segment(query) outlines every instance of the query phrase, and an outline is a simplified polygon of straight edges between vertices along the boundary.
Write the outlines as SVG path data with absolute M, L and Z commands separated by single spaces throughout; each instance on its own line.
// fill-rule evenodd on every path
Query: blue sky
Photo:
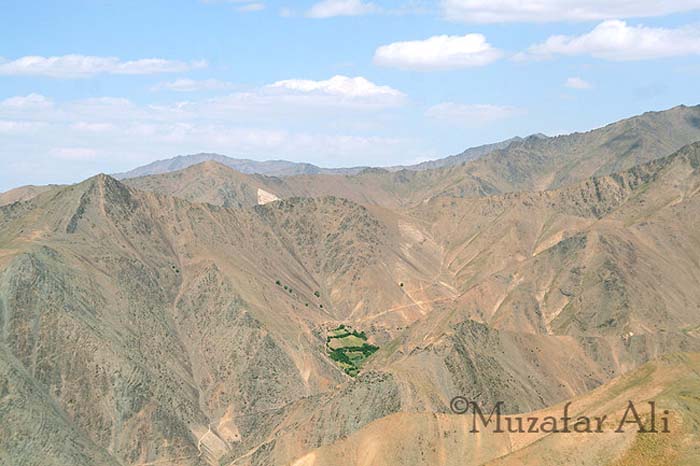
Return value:
M 3 2 L 0 29 L 0 192 L 18 185 L 73 182 L 100 172 L 115 172 L 179 154 L 210 152 L 262 160 L 274 158 L 311 162 L 322 166 L 383 165 L 405 164 L 457 153 L 468 147 L 538 132 L 555 134 L 586 130 L 645 111 L 699 103 L 700 59 L 700 0 L 610 2 L 599 0 L 466 0 L 418 1 L 348 0 L 294 1 L 276 0 L 22 1 Z

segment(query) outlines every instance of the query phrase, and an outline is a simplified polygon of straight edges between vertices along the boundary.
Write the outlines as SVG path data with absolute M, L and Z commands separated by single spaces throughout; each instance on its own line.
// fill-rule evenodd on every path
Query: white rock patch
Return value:
M 280 199 L 275 195 L 262 189 L 258 188 L 257 192 L 258 202 L 259 205 L 263 205 Z

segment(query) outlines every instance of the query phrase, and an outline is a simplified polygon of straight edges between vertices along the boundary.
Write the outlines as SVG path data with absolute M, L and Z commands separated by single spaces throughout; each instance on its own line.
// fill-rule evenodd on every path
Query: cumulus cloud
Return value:
M 677 0 L 669 1 L 647 0 L 627 0 L 623 1 L 607 0 L 441 0 L 441 7 L 444 15 L 448 20 L 473 23 L 536 22 L 605 20 L 605 19 L 658 16 L 700 9 L 700 0 Z
M 588 82 L 578 77 L 570 77 L 565 81 L 565 86 L 572 89 L 584 90 L 592 88 L 592 85 Z
M 510 106 L 503 106 L 488 104 L 462 104 L 451 102 L 446 102 L 435 105 L 429 108 L 426 112 L 427 117 L 449 122 L 456 125 L 473 126 L 479 126 L 501 120 L 510 118 L 522 113 L 520 109 Z
M 152 90 L 157 91 L 163 90 L 179 92 L 211 91 L 214 90 L 224 90 L 233 88 L 235 85 L 231 83 L 214 79 L 196 80 L 185 78 L 180 78 L 173 81 L 159 83 L 152 88 Z
M 337 75 L 329 79 L 320 81 L 297 79 L 286 80 L 278 81 L 266 87 L 269 89 L 279 89 L 287 91 L 306 93 L 318 93 L 353 98 L 384 97 L 389 97 L 400 98 L 405 95 L 401 92 L 388 86 L 378 85 L 370 81 L 363 77 L 356 77 L 352 78 L 340 75 Z
M 101 74 L 134 75 L 182 72 L 207 66 L 205 61 L 186 62 L 156 58 L 151 58 L 123 61 L 116 57 L 89 56 L 72 54 L 68 55 L 48 57 L 38 56 L 25 56 L 11 61 L 0 59 L 0 75 L 29 76 L 43 76 L 55 78 L 85 78 Z
M 498 60 L 503 56 L 503 52 L 491 46 L 482 34 L 469 34 L 462 36 L 434 36 L 424 40 L 397 42 L 379 47 L 376 51 L 374 57 L 374 62 L 378 65 L 403 69 L 424 71 L 453 69 L 484 66 Z
M 358 16 L 379 12 L 379 7 L 372 3 L 361 0 L 324 0 L 313 5 L 306 13 L 307 17 L 320 19 L 341 16 Z
M 633 61 L 700 54 L 700 27 L 690 26 L 673 29 L 647 27 L 642 25 L 632 26 L 623 21 L 611 20 L 602 23 L 595 27 L 591 32 L 577 36 L 556 35 L 548 38 L 545 42 L 531 46 L 528 50 L 526 56 L 543 59 L 550 58 L 557 55 L 574 56 L 587 55 L 602 59 L 616 61 Z
M 245 92 L 239 92 L 209 100 L 208 105 L 211 111 L 223 112 L 227 109 L 245 109 L 252 113 L 260 111 L 269 112 L 286 112 L 295 108 L 318 111 L 341 108 L 351 110 L 374 110 L 399 106 L 406 102 L 406 96 L 400 91 L 390 87 L 376 84 L 363 77 L 350 77 L 338 75 L 326 80 L 291 79 L 278 81 L 260 88 Z M 189 108 L 190 104 L 184 104 L 183 109 Z

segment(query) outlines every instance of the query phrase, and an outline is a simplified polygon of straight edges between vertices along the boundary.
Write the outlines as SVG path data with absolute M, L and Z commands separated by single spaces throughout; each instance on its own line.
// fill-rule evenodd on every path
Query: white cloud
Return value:
M 102 133 L 112 131 L 116 128 L 112 123 L 90 122 L 79 121 L 70 125 L 70 128 L 77 131 L 91 133 Z
M 0 75 L 33 76 L 45 76 L 55 78 L 84 78 L 100 74 L 134 75 L 181 72 L 208 66 L 205 61 L 184 62 L 154 58 L 141 59 L 128 61 L 123 61 L 115 57 L 107 57 L 76 55 L 52 56 L 51 57 L 35 56 L 25 56 L 12 61 L 0 60 Z
M 590 32 L 579 36 L 567 36 L 563 35 L 551 36 L 543 43 L 531 46 L 526 55 L 533 58 L 550 58 L 556 55 L 576 56 L 587 55 L 602 59 L 616 61 L 631 61 L 700 54 L 700 27 L 694 26 L 683 27 L 675 29 L 646 27 L 642 25 L 636 26 L 629 26 L 625 21 L 612 20 L 601 23 Z
M 295 79 L 283 80 L 246 92 L 239 92 L 211 99 L 205 103 L 208 112 L 220 113 L 229 112 L 247 112 L 251 115 L 261 113 L 288 113 L 295 110 L 302 110 L 306 112 L 332 111 L 339 108 L 350 110 L 375 110 L 400 106 L 406 101 L 406 96 L 400 91 L 390 87 L 376 84 L 363 77 L 350 77 L 339 75 L 326 80 L 317 80 Z M 201 107 L 202 103 L 183 103 L 180 108 L 184 111 L 191 111 L 195 107 Z
M 468 34 L 464 36 L 434 36 L 424 40 L 397 42 L 379 47 L 375 52 L 374 61 L 377 65 L 423 71 L 453 69 L 483 66 L 490 64 L 503 56 L 501 51 L 491 46 L 482 34 Z
M 700 1 L 696 0 L 569 0 L 441 0 L 441 7 L 446 18 L 453 21 L 476 23 L 529 22 L 572 21 L 585 21 L 635 17 L 651 17 L 700 9 Z
M 248 3 L 241 6 L 237 8 L 238 11 L 243 12 L 253 12 L 265 10 L 266 6 L 264 3 L 259 2 L 255 2 L 253 3 Z
M 312 18 L 327 18 L 341 16 L 359 16 L 378 12 L 379 8 L 375 4 L 359 0 L 324 0 L 315 4 L 307 11 L 306 16 Z
M 258 2 L 251 0 L 199 0 L 205 4 L 224 4 L 241 5 L 236 7 L 236 10 L 243 12 L 247 12 L 260 11 L 266 8 L 266 4 L 262 2 Z
M 516 116 L 522 113 L 520 109 L 510 106 L 503 106 L 487 104 L 462 104 L 450 102 L 444 102 L 431 107 L 426 112 L 426 116 L 431 118 L 449 122 L 453 124 L 475 127 Z
M 41 128 L 43 126 L 41 123 L 33 122 L 20 121 L 4 120 L 0 120 L 0 134 L 10 134 L 25 133 L 34 131 Z
M 90 148 L 80 147 L 59 147 L 50 150 L 50 155 L 59 159 L 75 161 L 80 161 L 91 160 L 97 157 L 98 153 L 96 150 Z
M 392 110 L 406 100 L 404 94 L 393 88 L 373 83 L 365 78 L 339 76 L 324 80 L 283 80 L 264 86 L 220 96 L 154 104 L 142 104 L 118 97 L 101 97 L 68 101 L 51 99 L 37 94 L 13 97 L 0 101 L 0 160 L 17 160 L 17 154 L 22 154 L 21 160 L 37 164 L 42 170 L 19 172 L 0 171 L 0 185 L 71 181 L 90 175 L 88 168 L 99 162 L 102 171 L 122 171 L 169 154 L 211 151 L 242 157 L 265 158 L 288 158 L 326 165 L 375 164 L 401 160 L 423 152 L 420 142 L 409 136 L 396 137 L 382 134 L 387 124 L 392 124 L 402 114 Z M 64 160 L 79 161 L 70 164 Z
M 230 89 L 234 87 L 234 84 L 229 82 L 221 81 L 215 79 L 195 80 L 187 78 L 181 78 L 168 82 L 162 82 L 156 85 L 151 89 L 155 91 L 164 90 L 180 92 L 186 92 L 205 91 Z
M 51 107 L 53 104 L 51 100 L 42 95 L 34 93 L 32 93 L 25 96 L 16 96 L 8 98 L 0 102 L 0 108 L 9 109 L 15 109 L 19 110 L 24 109 L 45 109 Z
M 363 77 L 335 76 L 326 80 L 289 79 L 252 89 L 204 99 L 186 100 L 164 104 L 140 105 L 122 97 L 104 97 L 81 99 L 58 104 L 44 96 L 37 94 L 13 97 L 0 101 L 0 119 L 20 121 L 42 121 L 65 122 L 75 125 L 72 129 L 84 132 L 95 132 L 111 130 L 106 125 L 116 122 L 143 121 L 164 122 L 179 121 L 204 121 L 211 120 L 249 122 L 254 119 L 264 123 L 292 116 L 295 122 L 302 119 L 327 122 L 329 114 L 335 116 L 334 121 L 345 118 L 350 119 L 358 112 L 375 112 L 379 110 L 395 108 L 405 103 L 407 98 L 402 92 L 389 86 L 375 84 Z M 179 83 L 176 87 L 181 90 L 190 89 L 192 83 Z M 338 116 L 338 109 L 348 112 Z
M 592 85 L 588 82 L 578 77 L 571 77 L 566 80 L 564 85 L 569 88 L 581 90 L 590 89 L 592 88 Z
M 320 81 L 294 79 L 278 81 L 266 87 L 270 89 L 283 89 L 287 91 L 306 93 L 319 93 L 340 96 L 350 98 L 385 97 L 392 97 L 399 98 L 405 96 L 401 92 L 388 86 L 377 85 L 363 77 L 356 77 L 352 78 L 340 75 L 337 75 L 329 79 Z

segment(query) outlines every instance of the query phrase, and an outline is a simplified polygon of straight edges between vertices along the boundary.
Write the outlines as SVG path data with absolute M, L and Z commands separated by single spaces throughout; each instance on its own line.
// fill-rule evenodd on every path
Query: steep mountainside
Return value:
M 365 170 L 357 175 L 308 175 L 281 177 L 245 174 L 211 160 L 174 172 L 120 181 L 102 174 L 72 186 L 56 186 L 0 208 L 0 463 L 12 465 L 224 465 L 538 464 L 567 465 L 574 456 L 584 465 L 697 464 L 697 370 L 700 345 L 700 142 L 672 149 L 695 134 L 692 117 L 699 109 L 680 108 L 659 114 L 650 114 L 582 135 L 521 141 L 462 166 L 420 171 Z M 468 434 L 466 417 L 451 414 L 450 402 L 458 394 L 488 405 L 504 400 L 506 414 L 555 412 L 572 398 L 581 413 L 618 415 L 627 400 L 657 399 L 673 412 L 674 435 L 647 438 L 635 435 L 573 436 Z
M 248 207 L 273 201 L 280 197 L 290 197 L 296 194 L 279 178 L 269 177 L 261 175 L 249 175 L 241 173 L 217 162 L 207 161 L 178 171 L 150 176 L 132 178 L 124 180 L 125 184 L 144 191 L 151 191 L 174 196 L 193 202 L 203 202 L 228 207 Z
M 463 164 L 470 161 L 475 160 L 494 151 L 505 149 L 513 143 L 523 141 L 522 137 L 515 137 L 500 142 L 469 148 L 461 153 L 443 158 L 419 163 L 414 165 L 390 168 L 390 170 L 396 169 L 423 170 L 448 167 Z M 543 135 L 539 134 L 528 137 L 541 138 L 547 138 Z
M 103 175 L 77 185 L 53 191 L 0 209 L 0 317 L 3 347 L 27 370 L 10 372 L 12 390 L 24 391 L 28 373 L 43 392 L 32 409 L 40 409 L 50 398 L 56 403 L 57 417 L 45 428 L 50 436 L 60 436 L 61 419 L 68 419 L 80 435 L 74 456 L 96 457 L 99 452 L 108 451 L 119 461 L 131 464 L 187 457 L 185 464 L 212 463 L 228 452 L 244 451 L 279 422 L 263 416 L 349 379 L 322 352 L 325 325 L 355 314 L 361 317 L 379 308 L 410 304 L 398 284 L 401 278 L 417 280 L 432 274 L 434 256 L 412 243 L 393 249 L 387 238 L 399 232 L 396 215 L 385 213 L 386 221 L 350 201 L 332 198 L 287 200 L 251 209 L 226 209 L 133 190 Z M 58 444 L 48 443 L 44 455 L 59 462 L 65 453 Z M 19 454 L 31 445 L 21 442 L 10 450 Z M 381 407 L 366 414 L 373 419 L 386 408 Z M 399 322 L 415 320 L 415 315 L 405 314 Z M 381 288 L 397 291 L 379 294 Z M 386 330 L 377 332 L 384 339 Z
M 485 429 L 478 423 L 479 433 L 472 433 L 473 419 L 471 414 L 398 413 L 375 421 L 352 435 L 334 444 L 311 451 L 290 464 L 294 466 L 313 466 L 338 464 L 357 465 L 387 465 L 404 464 L 433 466 L 482 465 L 529 465 L 568 466 L 573 464 L 589 466 L 676 465 L 696 465 L 700 460 L 700 443 L 697 431 L 700 420 L 700 403 L 693 394 L 700 385 L 700 354 L 692 353 L 669 355 L 618 378 L 584 396 L 570 400 L 571 415 L 591 417 L 609 416 L 603 424 L 604 433 L 533 433 L 529 434 L 495 433 L 493 424 Z M 626 425 L 623 433 L 614 432 L 628 407 L 629 400 L 633 400 L 644 425 L 650 427 L 650 401 L 657 402 L 657 416 L 661 417 L 663 410 L 669 410 L 669 434 L 638 434 L 636 425 Z M 564 402 L 545 410 L 523 414 L 523 425 L 528 429 L 530 416 L 542 421 L 547 415 L 560 419 L 564 408 Z M 490 410 L 493 404 L 483 403 L 483 410 Z M 502 420 L 505 427 L 509 418 L 505 415 Z
M 614 175 L 595 178 L 557 190 L 534 193 L 517 193 L 469 201 L 460 199 L 437 199 L 417 209 L 413 214 L 433 225 L 431 235 L 444 247 L 446 269 L 462 292 L 458 302 L 471 310 L 470 317 L 496 327 L 541 333 L 557 334 L 636 335 L 690 328 L 698 325 L 700 263 L 699 244 L 700 146 L 698 142 L 670 156 Z
M 555 188 L 593 176 L 605 175 L 624 170 L 636 165 L 668 155 L 686 145 L 700 140 L 700 106 L 690 107 L 680 106 L 663 112 L 650 112 L 587 132 L 549 138 L 530 138 L 493 153 L 471 164 L 466 172 L 470 175 L 491 184 L 500 192 L 527 190 L 539 190 Z

